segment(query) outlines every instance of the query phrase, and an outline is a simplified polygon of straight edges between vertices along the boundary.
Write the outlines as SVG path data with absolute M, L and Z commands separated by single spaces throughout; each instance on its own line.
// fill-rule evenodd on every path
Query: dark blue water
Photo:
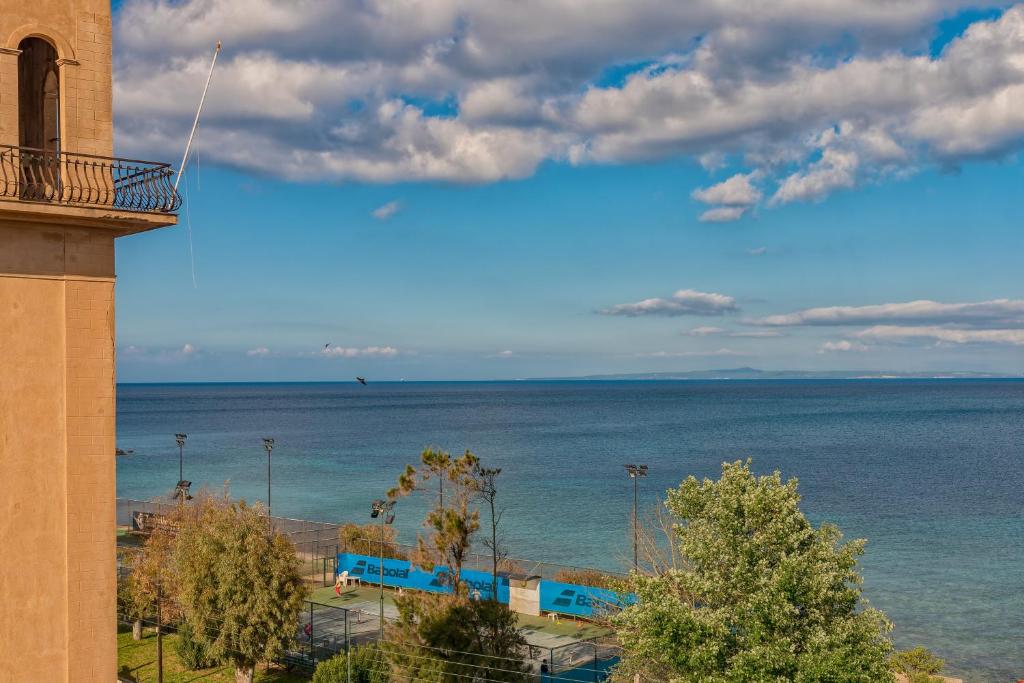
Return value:
M 834 521 L 849 538 L 869 538 L 863 565 L 867 598 L 893 618 L 898 646 L 926 645 L 948 660 L 948 669 L 972 681 L 1005 681 L 1024 676 L 1024 382 L 956 380 L 886 381 L 558 382 L 322 384 L 131 385 L 118 387 L 118 444 L 136 454 L 118 459 L 118 496 L 146 498 L 166 493 L 178 479 L 175 431 L 187 432 L 185 478 L 217 489 L 228 481 L 232 495 L 261 500 L 266 497 L 266 458 L 259 438 L 274 436 L 272 505 L 276 515 L 331 521 L 367 519 L 369 503 L 391 486 L 404 463 L 415 461 L 423 446 L 436 444 L 455 452 L 468 448 L 502 470 L 505 534 L 514 556 L 618 570 L 626 567 L 632 487 L 622 466 L 626 462 L 648 463 L 651 475 L 641 483 L 642 506 L 651 507 L 686 475 L 717 477 L 721 461 L 753 457 L 755 470 L 799 478 L 804 510 L 815 522 Z M 397 509 L 402 538 L 412 541 L 426 502 L 403 500 Z

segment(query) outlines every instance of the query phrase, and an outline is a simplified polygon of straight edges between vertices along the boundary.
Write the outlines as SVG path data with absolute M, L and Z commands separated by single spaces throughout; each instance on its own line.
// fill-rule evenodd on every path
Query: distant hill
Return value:
M 724 369 L 616 374 L 606 374 L 569 377 L 550 377 L 533 379 L 592 380 L 740 380 L 763 379 L 932 379 L 955 378 L 996 378 L 1021 377 L 1017 375 L 966 371 L 912 372 L 854 370 L 831 371 L 809 370 L 762 370 L 750 367 Z

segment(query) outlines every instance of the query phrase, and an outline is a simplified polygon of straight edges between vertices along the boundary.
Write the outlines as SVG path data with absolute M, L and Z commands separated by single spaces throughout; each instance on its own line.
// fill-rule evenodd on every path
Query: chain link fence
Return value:
M 282 663 L 311 670 L 320 662 L 346 652 L 348 648 L 379 641 L 382 616 L 375 611 L 329 605 L 310 600 L 305 603 L 296 628 L 295 648 L 285 653 Z M 574 641 L 555 647 L 528 645 L 522 653 L 522 659 L 536 675 L 541 683 L 564 681 L 572 683 L 597 682 L 606 680 L 610 668 L 618 661 L 620 650 L 613 637 L 601 637 Z M 337 554 L 348 550 L 340 532 L 344 525 L 274 516 L 272 526 L 291 540 L 302 563 L 306 580 L 312 587 L 334 585 Z M 119 526 L 144 534 L 177 506 L 178 502 L 148 501 L 120 498 L 117 502 L 117 522 Z M 576 566 L 504 557 L 500 566 L 502 570 L 557 580 L 569 573 L 593 572 Z M 130 572 L 130 557 L 142 549 L 136 545 L 118 542 L 118 581 L 123 581 Z M 491 572 L 493 559 L 489 554 L 470 553 L 463 568 Z M 390 542 L 390 546 L 409 555 L 414 554 L 415 546 Z M 350 538 L 365 548 L 367 544 L 380 543 L 380 539 Z M 155 615 L 143 620 L 148 624 L 155 624 Z M 164 624 L 173 630 L 175 624 Z

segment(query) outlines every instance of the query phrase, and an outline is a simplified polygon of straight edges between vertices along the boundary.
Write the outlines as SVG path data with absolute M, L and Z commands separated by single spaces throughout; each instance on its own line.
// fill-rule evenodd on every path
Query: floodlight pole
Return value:
M 179 446 L 179 481 L 183 480 L 183 448 L 188 435 L 181 433 L 177 433 L 175 436 L 177 445 Z
M 638 571 L 638 530 L 637 526 L 638 508 L 638 476 L 632 476 L 633 482 L 633 540 L 634 562 L 634 571 Z
M 629 476 L 633 481 L 633 507 L 632 511 L 633 541 L 634 571 L 638 571 L 638 481 L 639 477 L 647 475 L 648 469 L 646 465 L 625 464 Z
M 395 504 L 395 500 L 388 500 L 376 499 L 371 506 L 371 518 L 380 517 L 381 525 L 381 531 L 379 556 L 379 641 L 383 643 L 384 635 L 384 566 L 385 526 L 393 521 L 394 517 L 390 513 Z
M 263 438 L 263 444 L 267 454 L 267 507 L 268 525 L 270 524 L 271 516 L 271 453 L 274 447 L 275 442 L 273 438 Z
M 380 555 L 379 570 L 380 568 L 380 593 L 379 597 L 380 601 L 379 622 L 379 642 L 383 644 L 384 636 L 384 567 L 383 569 L 384 555 L 385 528 L 388 511 L 385 509 L 380 513 L 381 521 L 381 532 Z

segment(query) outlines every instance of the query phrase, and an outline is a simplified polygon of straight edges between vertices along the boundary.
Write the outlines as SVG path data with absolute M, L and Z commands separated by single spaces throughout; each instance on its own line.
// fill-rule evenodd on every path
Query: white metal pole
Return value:
M 201 98 L 183 156 L 175 182 L 174 189 L 176 193 L 188 158 L 190 150 L 198 125 L 215 66 L 221 47 L 221 43 L 219 40 L 216 45 L 208 76 Z

